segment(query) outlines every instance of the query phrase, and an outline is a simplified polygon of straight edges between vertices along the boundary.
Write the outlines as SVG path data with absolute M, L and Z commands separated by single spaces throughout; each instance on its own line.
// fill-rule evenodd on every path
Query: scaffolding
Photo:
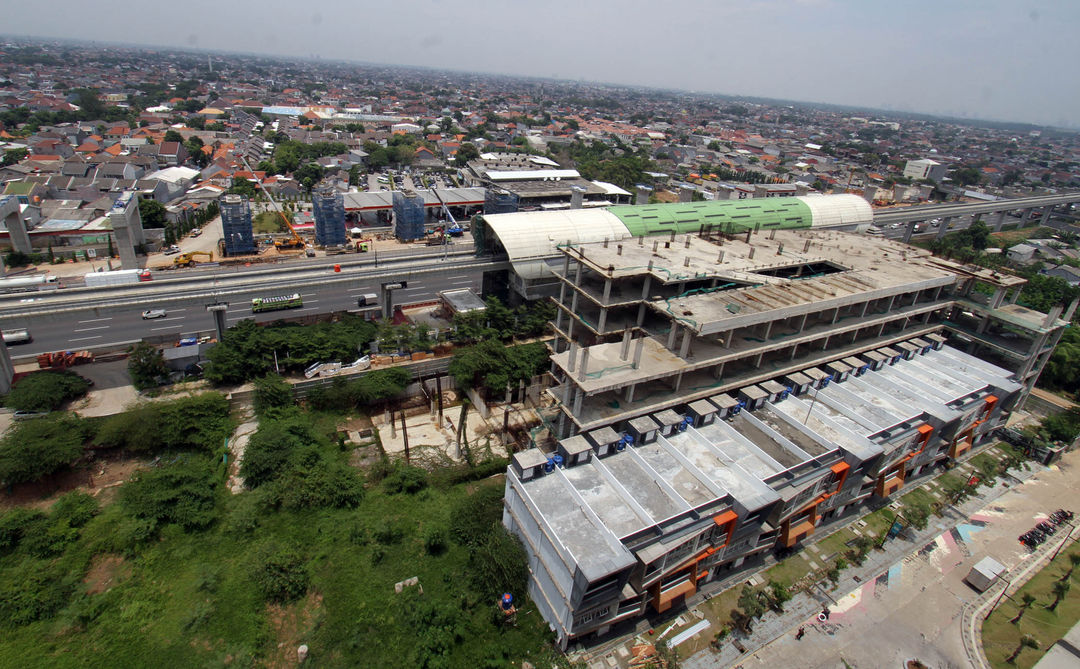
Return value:
M 252 254 L 256 252 L 252 229 L 252 216 L 249 202 L 246 197 L 235 194 L 227 194 L 220 199 L 220 213 L 222 221 L 225 255 L 230 256 Z
M 399 240 L 408 241 L 424 238 L 425 234 L 426 211 L 424 205 L 424 199 L 414 191 L 393 191 L 394 233 Z
M 332 191 L 322 191 L 316 193 L 313 198 L 313 207 L 315 227 L 315 238 L 316 244 L 327 248 L 346 245 L 345 217 L 343 196 L 340 192 Z
M 508 213 L 516 213 L 519 209 L 519 195 L 503 189 L 489 188 L 485 192 L 484 215 Z

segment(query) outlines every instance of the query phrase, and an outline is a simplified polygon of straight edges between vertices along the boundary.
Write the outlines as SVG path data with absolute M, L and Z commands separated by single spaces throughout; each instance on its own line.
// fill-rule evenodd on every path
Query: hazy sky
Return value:
M 277 0 L 180 0 L 176 2 L 117 0 L 52 0 L 17 4 L 7 0 L 3 33 L 216 49 L 587 80 L 746 95 L 1080 127 L 1080 0 L 689 0 L 674 2 L 631 0 L 522 1 L 518 0 L 323 0 L 311 3 Z

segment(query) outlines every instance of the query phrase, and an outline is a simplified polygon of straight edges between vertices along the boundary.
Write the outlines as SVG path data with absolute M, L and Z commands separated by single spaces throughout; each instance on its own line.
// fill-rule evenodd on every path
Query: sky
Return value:
M 6 0 L 3 33 L 257 53 L 589 81 L 838 104 L 982 119 L 1015 121 L 1080 128 L 1080 3 L 1076 0 L 720 0 L 591 0 L 531 2 L 516 0 L 322 0 L 313 3 L 279 0 L 187 0 L 149 3 L 131 0 L 55 0 L 21 3 Z

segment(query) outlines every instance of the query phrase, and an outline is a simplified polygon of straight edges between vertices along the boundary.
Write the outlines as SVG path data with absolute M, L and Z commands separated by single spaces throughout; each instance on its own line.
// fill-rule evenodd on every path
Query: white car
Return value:
M 180 249 L 177 245 L 173 245 L 169 247 L 164 251 L 164 255 L 168 255 L 180 253 Z
M 142 319 L 152 319 L 163 318 L 167 316 L 167 313 L 165 309 L 149 309 L 142 312 Z

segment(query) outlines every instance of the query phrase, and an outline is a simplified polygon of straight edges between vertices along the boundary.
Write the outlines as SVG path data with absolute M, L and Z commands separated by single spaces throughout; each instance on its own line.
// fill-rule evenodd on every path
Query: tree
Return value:
M 305 594 L 310 584 L 310 575 L 302 555 L 296 548 L 279 548 L 275 546 L 268 546 L 262 550 L 256 558 L 253 573 L 254 580 L 264 596 L 268 601 L 282 603 L 296 600 Z
M 749 632 L 753 620 L 764 614 L 766 609 L 761 597 L 760 592 L 750 587 L 744 585 L 736 604 L 743 614 L 743 627 Z
M 251 181 L 245 178 L 234 178 L 232 185 L 226 192 L 229 194 L 237 194 L 245 196 L 250 199 L 254 199 L 257 192 L 255 184 Z
M 528 566 L 526 553 L 518 537 L 511 534 L 501 525 L 496 525 L 484 540 L 470 551 L 468 563 L 469 567 L 468 572 L 474 589 L 482 598 L 494 601 L 501 593 L 508 592 L 516 594 L 526 592 L 528 580 Z
M 1024 615 L 1028 608 L 1034 604 L 1036 600 L 1035 596 L 1030 593 L 1026 592 L 1022 594 L 1022 602 L 1016 615 L 1009 622 L 1017 625 Z
M 455 165 L 460 166 L 458 167 L 464 166 L 470 161 L 479 158 L 480 153 L 475 144 L 468 142 L 464 142 L 457 150 L 455 156 Z
M 37 480 L 75 462 L 82 455 L 86 429 L 84 422 L 72 416 L 55 414 L 47 417 L 20 422 L 0 440 L 0 482 L 11 484 Z
M 1030 635 L 1023 635 L 1020 640 L 1018 645 L 1011 655 L 1006 660 L 1007 663 L 1011 664 L 1015 663 L 1017 657 L 1024 648 L 1038 649 L 1039 645 L 1038 641 Z
M 0 161 L 0 167 L 8 166 L 19 162 L 26 158 L 29 154 L 28 148 L 19 148 L 17 149 L 9 149 L 4 151 L 2 161 Z
M 144 198 L 139 200 L 139 214 L 144 228 L 165 228 L 167 223 L 166 210 L 162 204 L 151 198 Z
M 315 184 L 316 184 L 323 178 L 325 171 L 323 167 L 316 163 L 308 163 L 295 170 L 293 176 L 302 186 L 306 190 L 310 192 Z
M 32 373 L 19 380 L 7 397 L 6 404 L 16 410 L 45 412 L 59 409 L 63 404 L 86 394 L 90 387 L 89 381 L 71 371 L 46 370 Z
M 254 381 L 254 410 L 261 415 L 273 408 L 283 408 L 293 405 L 292 387 L 279 374 L 270 374 Z
M 133 383 L 139 391 L 158 386 L 168 375 L 168 370 L 164 361 L 163 352 L 156 347 L 144 341 L 140 341 L 129 349 L 128 370 Z
M 1050 611 L 1054 611 L 1063 599 L 1068 593 L 1071 588 L 1071 584 L 1070 581 L 1059 581 L 1054 582 L 1052 589 L 1055 599 L 1050 605 L 1045 608 Z
M 170 129 L 164 134 L 163 142 L 173 142 L 182 143 L 184 142 L 183 137 L 178 131 Z
M 211 524 L 215 517 L 215 493 L 218 483 L 211 460 L 204 457 L 188 455 L 161 467 L 138 471 L 120 490 L 120 503 L 130 514 L 150 522 L 155 529 L 171 523 L 178 525 L 186 530 L 195 530 L 204 528 Z

